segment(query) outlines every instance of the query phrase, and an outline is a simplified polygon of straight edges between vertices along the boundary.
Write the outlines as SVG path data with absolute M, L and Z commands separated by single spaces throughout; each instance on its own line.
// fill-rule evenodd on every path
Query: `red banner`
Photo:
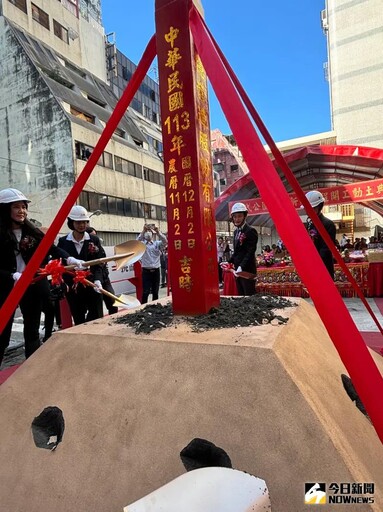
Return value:
M 374 200 L 381 200 L 383 197 L 383 179 L 377 179 L 362 182 L 354 183 L 337 186 L 318 189 L 323 195 L 327 205 L 345 204 L 352 203 L 363 203 Z M 256 199 L 242 200 L 240 201 L 246 205 L 250 215 L 256 215 L 268 213 L 268 208 L 261 198 L 254 198 Z M 293 205 L 296 209 L 300 208 L 301 203 L 295 193 L 290 193 L 289 197 Z M 239 201 L 232 201 L 228 203 L 228 212 L 233 204 Z

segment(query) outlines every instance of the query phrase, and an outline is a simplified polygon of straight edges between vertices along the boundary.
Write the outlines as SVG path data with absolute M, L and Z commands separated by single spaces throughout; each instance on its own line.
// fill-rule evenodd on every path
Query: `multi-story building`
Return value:
M 105 54 L 105 36 L 101 21 L 100 0 L 34 0 L 0 0 L 0 170 L 0 189 L 11 185 L 20 189 L 31 198 L 30 216 L 46 226 L 51 222 L 85 164 L 118 101 L 118 97 L 107 82 L 107 70 Z M 157 150 L 141 127 L 143 120 L 150 131 L 152 125 L 140 114 L 130 108 L 124 115 L 79 198 L 79 202 L 92 212 L 103 212 L 93 223 L 107 245 L 112 245 L 136 236 L 145 221 L 155 222 L 166 232 L 166 216 L 163 165 L 159 145 Z
M 383 148 L 383 29 L 382 0 L 326 0 L 325 8 L 321 13 L 322 28 L 327 38 L 328 61 L 325 65 L 330 89 L 332 127 L 336 131 L 338 144 L 360 145 Z

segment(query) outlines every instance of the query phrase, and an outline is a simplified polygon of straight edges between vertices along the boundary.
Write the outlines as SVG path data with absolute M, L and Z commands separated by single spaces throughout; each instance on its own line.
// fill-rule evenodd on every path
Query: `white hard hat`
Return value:
M 28 203 L 31 201 L 26 198 L 24 194 L 18 190 L 13 188 L 7 188 L 0 191 L 0 203 L 6 204 L 14 202 L 23 201 L 24 201 Z
M 236 203 L 232 206 L 231 211 L 231 215 L 233 215 L 235 213 L 247 213 L 248 211 L 246 206 L 242 203 Z
M 319 205 L 320 204 L 325 202 L 325 200 L 321 192 L 314 190 L 306 193 L 306 197 L 312 207 L 315 207 Z
M 76 206 L 73 206 L 69 213 L 68 218 L 74 221 L 89 221 L 89 215 L 86 209 L 83 207 L 79 205 L 74 205 Z

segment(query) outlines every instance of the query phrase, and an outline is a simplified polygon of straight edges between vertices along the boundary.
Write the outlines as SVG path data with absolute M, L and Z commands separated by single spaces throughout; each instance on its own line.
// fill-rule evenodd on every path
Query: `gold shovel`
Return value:
M 116 270 L 119 270 L 120 268 L 129 264 L 132 264 L 139 260 L 145 252 L 146 248 L 145 243 L 135 240 L 125 242 L 114 247 L 115 254 L 112 256 L 100 258 L 94 260 L 86 261 L 82 266 L 85 268 L 90 267 L 95 265 L 99 265 L 111 261 L 116 261 Z M 69 265 L 64 267 L 67 270 L 73 270 L 77 265 Z
M 115 300 L 114 306 L 119 307 L 126 309 L 131 309 L 142 304 L 136 299 L 136 298 L 122 294 L 118 297 L 110 292 L 103 289 L 98 290 L 103 294 Z M 96 285 L 92 282 L 84 278 L 83 282 L 87 285 L 98 289 Z

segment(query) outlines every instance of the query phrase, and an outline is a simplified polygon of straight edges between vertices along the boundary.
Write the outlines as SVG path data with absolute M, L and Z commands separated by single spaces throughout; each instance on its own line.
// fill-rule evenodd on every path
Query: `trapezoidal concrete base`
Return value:
M 194 437 L 204 438 L 225 449 L 230 456 L 234 467 L 264 479 L 270 491 L 273 512 L 300 512 L 308 509 L 304 504 L 304 483 L 309 482 L 375 482 L 375 505 L 337 506 L 337 510 L 383 511 L 383 448 L 372 426 L 345 394 L 340 376 L 345 370 L 314 308 L 304 301 L 298 301 L 298 306 L 281 313 L 289 317 L 288 325 L 230 329 L 193 333 L 184 323 L 148 334 L 136 336 L 130 328 L 105 319 L 58 333 L 16 371 L 0 389 L 0 509 L 9 512 L 116 512 L 185 472 L 178 454 Z M 35 447 L 31 432 L 31 422 L 46 406 L 58 406 L 63 412 L 66 426 L 62 442 L 54 452 Z M 374 355 L 382 372 L 381 357 Z M 323 505 L 320 510 L 333 509 L 331 505 Z

